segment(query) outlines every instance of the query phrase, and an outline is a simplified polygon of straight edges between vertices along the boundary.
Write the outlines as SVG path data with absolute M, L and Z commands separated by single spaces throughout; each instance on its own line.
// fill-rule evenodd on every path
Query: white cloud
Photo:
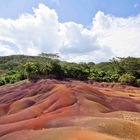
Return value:
M 38 8 L 33 8 L 34 13 L 33 15 L 29 14 L 23 14 L 16 20 L 0 18 L 0 55 L 4 55 L 18 53 L 22 54 L 35 55 L 42 52 L 55 53 L 59 53 L 64 60 L 73 61 L 94 61 L 98 62 L 101 61 L 105 61 L 115 56 L 119 56 L 124 57 L 131 56 L 140 57 L 140 15 L 133 17 L 125 18 L 121 18 L 115 17 L 111 15 L 106 15 L 100 11 L 97 13 L 93 19 L 93 24 L 90 29 L 83 26 L 83 25 L 72 22 L 67 22 L 63 23 L 59 22 L 57 13 L 53 10 L 42 4 L 40 4 Z M 14 48 L 9 46 L 10 44 L 14 44 Z M 4 43 L 8 41 L 8 45 Z
M 2 45 L 0 42 L 0 54 L 5 55 L 3 56 L 9 55 L 15 53 L 14 51 L 10 49 L 10 46 L 6 45 Z
M 95 30 L 98 37 L 98 43 L 101 45 L 108 46 L 112 52 L 114 56 L 119 56 L 124 57 L 131 56 L 140 57 L 140 19 L 140 15 L 139 15 L 135 17 L 123 18 L 119 18 L 107 15 L 103 15 L 105 14 L 101 12 L 98 12 L 93 22 L 93 33 Z

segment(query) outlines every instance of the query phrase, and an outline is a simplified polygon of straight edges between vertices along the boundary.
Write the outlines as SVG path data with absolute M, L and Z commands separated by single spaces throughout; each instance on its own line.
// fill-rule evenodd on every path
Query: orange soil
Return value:
M 27 81 L 17 83 L 13 85 L 8 85 L 0 87 L 0 140 L 19 140 L 63 140 L 91 140 L 96 139 L 105 140 L 130 139 L 140 140 L 140 90 L 139 88 L 111 83 L 92 83 L 76 81 L 68 81 L 46 80 L 42 80 L 35 83 L 31 83 Z

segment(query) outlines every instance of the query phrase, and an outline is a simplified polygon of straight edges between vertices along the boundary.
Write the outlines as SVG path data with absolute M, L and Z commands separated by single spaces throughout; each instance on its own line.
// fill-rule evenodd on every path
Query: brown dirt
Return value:
M 27 81 L 20 82 L 13 85 L 0 86 L 0 140 L 19 140 L 63 140 L 91 140 L 95 139 L 106 140 L 115 140 L 119 139 L 138 140 L 140 139 L 140 88 L 131 87 L 131 86 L 122 85 L 111 83 L 95 83 L 75 81 L 68 81 L 46 80 L 42 80 L 35 83 L 31 83 Z

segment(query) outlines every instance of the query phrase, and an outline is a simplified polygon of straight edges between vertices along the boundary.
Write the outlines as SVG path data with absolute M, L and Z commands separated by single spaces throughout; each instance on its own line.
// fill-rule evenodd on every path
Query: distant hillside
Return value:
M 12 55 L 10 56 L 1 56 L 0 59 L 0 70 L 6 70 L 6 71 L 8 70 L 19 69 L 21 65 L 24 65 L 25 63 L 30 61 L 31 62 L 43 61 L 45 62 L 47 60 L 51 60 L 48 58 L 36 56 L 32 56 L 20 55 Z
M 27 78 L 32 81 L 36 81 L 39 79 L 53 78 L 62 79 L 69 79 L 87 80 L 91 80 L 101 82 L 120 82 L 123 84 L 137 85 L 138 87 L 140 84 L 140 58 L 135 58 L 131 57 L 125 58 L 115 58 L 113 59 L 109 62 L 103 62 L 96 64 L 94 62 L 86 63 L 71 63 L 63 61 L 61 61 L 57 59 L 51 59 L 49 54 L 48 59 L 47 56 L 43 52 L 43 56 L 32 56 L 18 55 L 6 56 L 0 57 L 0 85 L 3 85 L 9 83 L 14 83 L 21 80 L 27 79 Z M 55 55 L 50 55 L 53 56 L 54 57 Z

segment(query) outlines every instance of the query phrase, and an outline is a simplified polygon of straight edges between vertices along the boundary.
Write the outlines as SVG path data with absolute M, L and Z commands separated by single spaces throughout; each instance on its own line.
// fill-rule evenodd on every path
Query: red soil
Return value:
M 21 82 L 13 85 L 9 85 L 0 87 L 0 139 L 7 140 L 13 139 L 17 139 L 17 137 L 22 136 L 21 140 L 28 139 L 26 136 L 26 131 L 22 131 L 20 130 L 37 130 L 29 134 L 34 139 L 31 135 L 37 135 L 39 139 L 43 140 L 41 137 L 41 132 L 45 135 L 46 139 L 50 140 L 49 135 L 48 138 L 44 133 L 48 135 L 55 132 L 57 128 L 64 127 L 68 128 L 63 128 L 63 132 L 66 131 L 70 131 L 72 137 L 74 132 L 76 136 L 70 139 L 77 140 L 77 135 L 81 132 L 79 131 L 72 132 L 75 130 L 75 127 L 84 127 L 85 134 L 91 134 L 91 139 L 99 133 L 101 134 L 102 139 L 112 139 L 116 139 L 127 138 L 131 137 L 136 139 L 140 139 L 140 132 L 139 134 L 140 126 L 140 89 L 138 88 L 122 85 L 117 84 L 97 83 L 89 83 L 77 81 L 68 81 L 46 80 L 42 80 L 35 83 L 31 83 L 27 81 Z M 123 133 L 115 129 L 125 129 Z M 49 128 L 53 128 L 52 132 L 49 133 Z M 63 140 L 63 136 L 60 135 L 61 139 L 59 140 Z M 128 126 L 132 126 L 132 128 L 127 128 Z M 132 129 L 136 129 L 137 128 L 136 132 Z M 41 129 L 45 129 L 43 132 L 42 132 Z M 58 130 L 62 132 L 62 129 Z M 21 133 L 20 133 L 16 131 L 21 131 Z M 81 140 L 83 137 L 79 138 Z M 55 140 L 55 136 L 53 139 Z

